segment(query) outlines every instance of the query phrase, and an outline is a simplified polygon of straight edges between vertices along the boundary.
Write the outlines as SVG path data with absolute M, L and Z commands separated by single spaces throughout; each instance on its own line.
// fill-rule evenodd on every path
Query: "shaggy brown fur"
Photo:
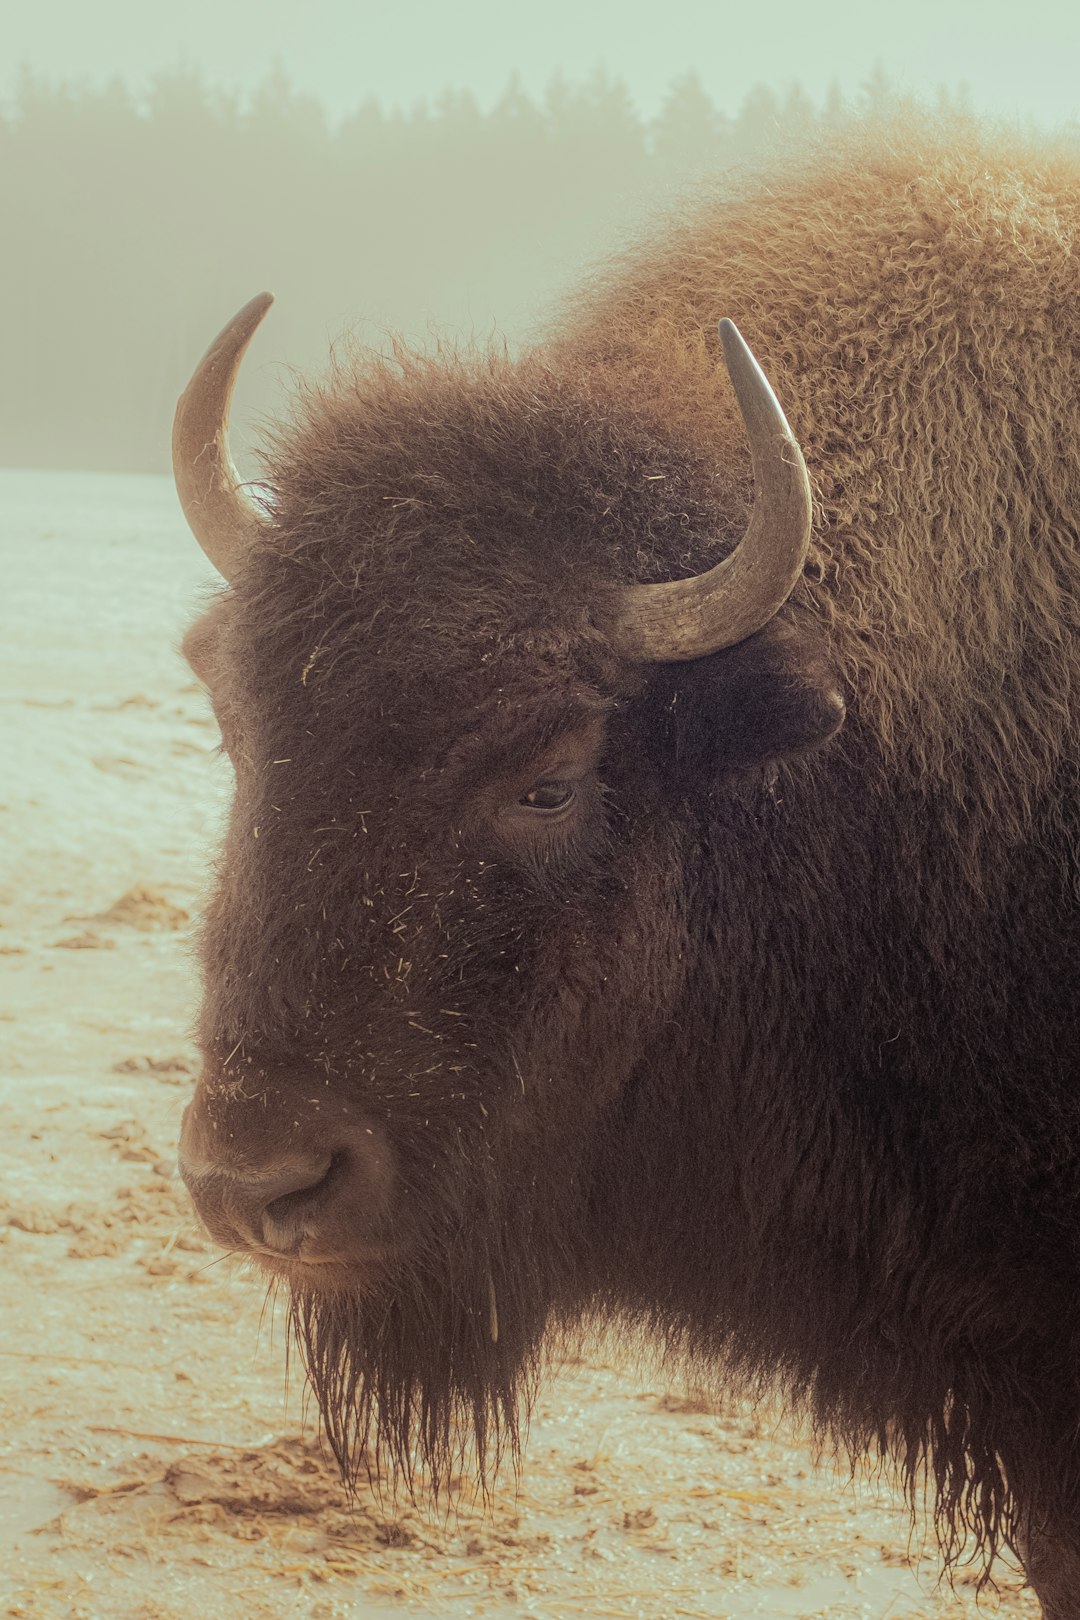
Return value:
M 1080 171 L 1073 159 L 951 136 L 877 138 L 717 194 L 610 270 L 531 354 L 373 360 L 309 393 L 266 462 L 274 532 L 194 637 L 237 767 L 236 807 L 204 939 L 206 1073 L 197 1103 L 244 1131 L 252 1108 L 310 1119 L 321 1089 L 383 1124 L 397 1153 L 399 1263 L 329 1290 L 297 1282 L 295 1319 L 330 1435 L 347 1469 L 370 1440 L 446 1475 L 464 1414 L 485 1458 L 515 1427 L 544 1334 L 587 1313 L 648 1324 L 671 1350 L 782 1387 L 852 1449 L 881 1448 L 915 1492 L 928 1469 L 944 1553 L 1020 1540 L 1053 1620 L 1080 1617 L 1080 1156 L 1077 942 L 1080 427 Z M 751 494 L 748 457 L 714 336 L 720 315 L 735 319 L 768 372 L 806 455 L 818 507 L 806 575 L 775 622 L 742 646 L 690 664 L 639 668 L 614 655 L 606 635 L 618 586 L 703 569 L 739 536 Z M 569 734 L 588 756 L 578 810 L 562 834 L 515 842 L 499 819 Z M 836 731 L 838 674 L 849 716 Z

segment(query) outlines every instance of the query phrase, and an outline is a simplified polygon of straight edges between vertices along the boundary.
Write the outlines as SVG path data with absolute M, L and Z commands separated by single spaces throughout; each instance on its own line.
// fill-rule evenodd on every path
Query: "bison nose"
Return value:
M 254 1110 L 250 1098 L 239 1092 L 225 1095 L 201 1084 L 184 1114 L 179 1149 L 179 1170 L 207 1232 L 222 1246 L 300 1265 L 369 1261 L 392 1250 L 400 1238 L 397 1159 L 387 1135 L 376 1122 L 356 1118 L 347 1100 L 336 1105 L 319 1095 L 314 1101 L 269 1088 L 259 1094 Z
M 248 1167 L 225 1169 L 189 1158 L 181 1146 L 178 1167 L 199 1214 L 211 1235 L 225 1247 L 267 1250 L 282 1254 L 295 1253 L 316 1228 L 319 1212 L 331 1202 L 336 1160 L 335 1154 L 306 1157 L 262 1169 Z M 339 1177 L 344 1166 L 336 1166 Z

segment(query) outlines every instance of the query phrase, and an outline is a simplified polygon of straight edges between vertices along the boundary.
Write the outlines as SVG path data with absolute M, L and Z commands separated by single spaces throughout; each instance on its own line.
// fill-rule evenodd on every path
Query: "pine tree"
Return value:
M 718 167 L 727 158 L 730 135 L 727 122 L 718 111 L 705 90 L 697 73 L 692 71 L 673 79 L 659 113 L 652 126 L 652 150 L 659 168 L 668 175 Z

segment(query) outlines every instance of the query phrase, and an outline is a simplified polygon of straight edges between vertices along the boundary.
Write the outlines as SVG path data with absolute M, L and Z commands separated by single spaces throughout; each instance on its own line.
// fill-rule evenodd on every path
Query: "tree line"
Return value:
M 703 174 L 757 157 L 766 147 L 855 119 L 893 115 L 901 98 L 880 70 L 848 98 L 835 86 L 818 106 L 796 85 L 781 93 L 758 85 L 732 114 L 717 107 L 693 72 L 674 80 L 657 116 L 641 118 L 623 81 L 600 72 L 584 84 L 555 79 L 538 99 L 513 82 L 489 111 L 463 90 L 403 112 L 370 100 L 338 122 L 278 71 L 245 98 L 216 89 L 189 71 L 162 74 L 142 96 L 118 81 L 99 88 L 47 80 L 24 70 L 0 114 L 0 354 L 0 464 L 159 472 L 166 467 L 172 405 L 200 351 L 231 312 L 264 285 L 277 293 L 271 351 L 302 370 L 319 370 L 333 339 L 347 330 L 380 346 L 392 331 L 423 342 L 433 330 L 504 334 L 513 343 L 536 331 L 546 306 L 624 233 Z M 258 360 L 242 380 L 238 417 L 281 408 L 281 374 Z M 963 89 L 939 94 L 942 111 L 965 113 Z

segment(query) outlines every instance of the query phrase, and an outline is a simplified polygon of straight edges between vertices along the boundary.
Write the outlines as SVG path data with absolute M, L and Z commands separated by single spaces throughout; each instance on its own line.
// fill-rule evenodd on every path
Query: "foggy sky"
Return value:
M 332 114 L 345 115 L 373 93 L 387 106 L 409 106 L 451 87 L 471 89 L 484 107 L 496 100 L 514 71 L 534 95 L 558 72 L 578 81 L 600 65 L 625 79 L 642 114 L 654 114 L 672 77 L 693 67 L 716 102 L 731 109 L 759 81 L 779 89 L 796 79 L 817 99 L 835 78 L 851 93 L 879 61 L 900 88 L 927 94 L 939 84 L 969 83 L 977 110 L 1053 124 L 1080 116 L 1080 5 L 1068 0 L 914 0 L 882 7 L 873 0 L 773 0 L 768 4 L 711 0 L 445 0 L 188 0 L 180 7 L 148 7 L 143 0 L 47 0 L 44 4 L 7 8 L 0 96 L 20 63 L 50 75 L 100 80 L 119 73 L 136 88 L 158 70 L 189 66 L 224 86 L 246 89 L 280 66 L 299 87 L 317 93 Z

